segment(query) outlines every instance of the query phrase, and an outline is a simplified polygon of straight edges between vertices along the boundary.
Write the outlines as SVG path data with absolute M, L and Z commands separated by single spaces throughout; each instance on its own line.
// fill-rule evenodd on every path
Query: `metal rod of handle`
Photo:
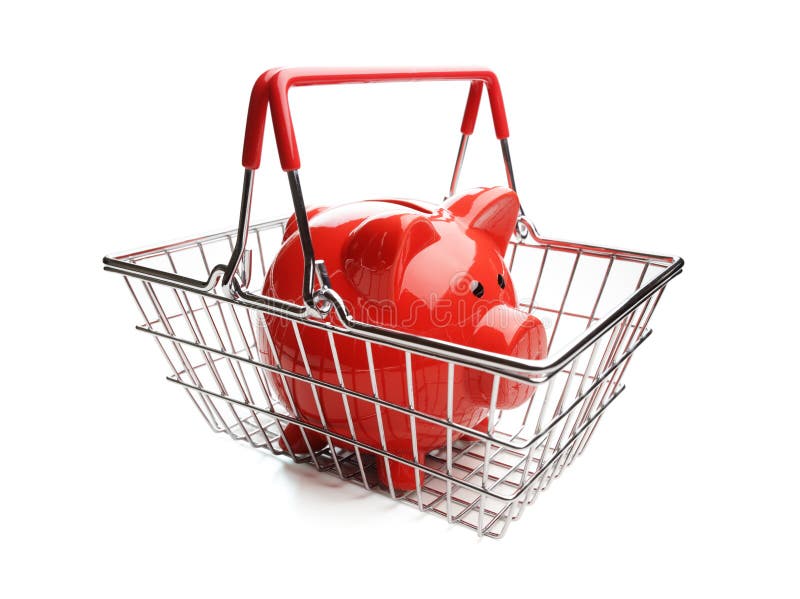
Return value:
M 517 190 L 516 184 L 513 171 L 508 143 L 508 139 L 505 138 L 500 140 L 501 149 L 506 172 L 507 179 L 509 187 L 516 192 Z M 520 205 L 520 211 L 523 215 L 522 209 Z
M 245 168 L 243 182 L 239 221 L 238 221 L 236 241 L 229 261 L 221 281 L 223 288 L 229 289 L 234 276 L 239 268 L 246 245 L 249 227 L 254 178 L 255 170 Z
M 324 262 L 315 260 L 314 252 L 305 204 L 300 183 L 298 171 L 294 170 L 287 173 L 304 260 L 304 266 L 302 292 L 304 305 L 317 316 L 324 316 L 330 310 L 329 306 L 319 305 L 321 303 L 315 295 L 314 285 L 315 273 L 319 275 L 321 289 L 328 285 L 327 271 Z M 239 221 L 235 241 L 230 260 L 219 280 L 222 290 L 231 297 L 241 295 L 242 289 L 235 277 L 240 267 L 245 251 L 249 229 L 255 171 L 251 169 L 245 169 L 243 182 Z
M 465 154 L 470 135 L 468 134 L 462 134 L 460 143 L 449 190 L 449 197 L 454 195 L 462 167 Z
M 461 172 L 470 134 L 462 134 L 449 190 L 448 197 L 453 196 L 455 192 Z M 508 143 L 508 138 L 500 139 L 502 155 L 508 184 L 509 188 L 516 192 L 517 190 L 510 154 Z M 520 205 L 520 216 L 525 214 Z
M 304 259 L 304 266 L 302 292 L 304 302 L 308 308 L 315 310 L 314 285 L 314 277 L 317 264 L 315 257 L 306 208 L 300 183 L 298 171 L 294 170 L 287 173 L 295 212 L 297 227 Z M 319 269 L 324 272 L 324 264 L 320 260 Z

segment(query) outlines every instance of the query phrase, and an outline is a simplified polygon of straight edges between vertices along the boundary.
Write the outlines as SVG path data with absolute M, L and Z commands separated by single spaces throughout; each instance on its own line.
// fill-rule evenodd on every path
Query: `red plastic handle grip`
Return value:
M 300 164 L 293 124 L 287 98 L 289 89 L 294 86 L 321 85 L 344 83 L 359 83 L 391 81 L 446 80 L 467 80 L 472 81 L 461 129 L 465 135 L 473 132 L 480 102 L 483 85 L 487 87 L 497 139 L 504 139 L 509 136 L 505 110 L 499 83 L 495 74 L 487 69 L 435 68 L 379 69 L 291 68 L 268 70 L 257 79 L 252 90 L 247 120 L 242 161 L 244 168 L 256 169 L 260 166 L 267 107 L 270 106 L 281 165 L 284 171 L 297 170 Z
M 483 81 L 478 80 L 471 83 L 462 123 L 461 130 L 462 134 L 469 135 L 473 133 L 480 105 L 483 88 Z M 503 111 L 503 122 L 505 129 L 505 137 L 508 137 L 508 129 L 505 117 L 504 108 L 501 97 L 500 104 Z M 503 139 L 501 138 L 498 132 L 498 138 Z M 497 129 L 496 120 L 495 125 Z

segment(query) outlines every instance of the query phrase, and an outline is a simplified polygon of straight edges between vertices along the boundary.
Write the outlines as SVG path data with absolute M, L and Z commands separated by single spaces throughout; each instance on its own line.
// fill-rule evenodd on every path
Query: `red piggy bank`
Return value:
M 399 200 L 370 200 L 308 211 L 316 258 L 326 262 L 330 281 L 356 319 L 405 332 L 528 359 L 545 358 L 547 348 L 545 329 L 539 319 L 517 308 L 517 297 L 503 257 L 517 220 L 519 204 L 516 194 L 505 187 L 474 190 L 436 205 Z M 298 324 L 296 332 L 290 321 L 264 314 L 266 326 L 282 368 L 367 395 L 419 411 L 446 420 L 447 414 L 448 363 L 416 355 L 411 355 L 412 384 L 409 392 L 405 352 L 375 344 L 371 345 L 376 377 L 372 380 L 365 341 L 334 334 L 340 369 L 338 373 L 327 331 Z M 288 377 L 270 374 L 272 384 L 283 404 L 299 419 L 380 449 L 382 428 L 387 452 L 413 461 L 412 425 L 408 415 L 383 407 L 379 415 L 373 403 Z M 485 431 L 494 376 L 474 369 L 455 366 L 453 380 L 453 422 Z M 302 252 L 294 218 L 287 225 L 282 247 L 271 265 L 263 289 L 265 295 L 302 304 Z M 415 424 L 418 458 L 446 443 L 446 428 L 417 418 Z M 502 378 L 498 388 L 497 408 L 515 408 L 531 398 L 533 387 Z M 326 438 L 308 431 L 303 439 L 297 426 L 286 427 L 285 438 L 295 452 L 304 453 L 324 447 Z M 400 491 L 416 488 L 414 468 L 389 459 L 392 486 Z M 262 326 L 258 347 L 264 362 L 275 364 L 275 357 Z M 376 459 L 381 484 L 389 485 L 386 459 Z M 335 446 L 352 449 L 348 444 L 333 439 Z M 306 359 L 297 342 L 300 335 Z

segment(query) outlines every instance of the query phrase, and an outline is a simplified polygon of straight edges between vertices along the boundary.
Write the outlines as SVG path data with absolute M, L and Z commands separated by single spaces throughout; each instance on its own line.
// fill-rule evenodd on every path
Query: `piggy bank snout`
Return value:
M 542 347 L 545 343 L 544 328 L 540 321 L 534 316 L 504 304 L 500 304 L 487 310 L 479 320 L 475 329 L 474 336 L 475 344 L 477 348 L 526 359 L 536 359 L 542 351 Z
M 534 316 L 506 305 L 499 305 L 488 310 L 478 322 L 473 339 L 476 348 L 524 359 L 540 359 L 546 356 L 547 350 L 546 334 L 542 323 Z M 497 405 L 498 409 L 508 409 L 516 407 L 528 401 L 534 393 L 534 386 L 501 377 L 498 388 Z M 491 390 L 494 376 L 483 372 L 473 371 L 473 380 L 476 387 L 475 391 L 488 400 L 491 396 Z

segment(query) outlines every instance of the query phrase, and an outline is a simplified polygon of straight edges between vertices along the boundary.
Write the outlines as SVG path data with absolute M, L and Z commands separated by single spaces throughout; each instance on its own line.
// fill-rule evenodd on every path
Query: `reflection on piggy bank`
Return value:
M 474 190 L 436 205 L 400 200 L 371 200 L 309 211 L 309 222 L 316 258 L 325 260 L 332 288 L 338 292 L 355 319 L 408 333 L 527 359 L 541 359 L 547 354 L 546 330 L 537 318 L 517 308 L 517 297 L 503 256 L 518 219 L 519 205 L 516 193 L 504 187 Z M 327 331 L 299 324 L 296 331 L 291 321 L 265 314 L 264 322 L 282 369 L 371 396 L 443 419 L 448 417 L 448 363 L 412 354 L 410 384 L 404 352 L 375 343 L 370 346 L 376 377 L 372 378 L 366 342 L 337 334 L 333 350 Z M 370 402 L 294 379 L 270 373 L 271 382 L 281 402 L 299 419 L 377 448 L 413 461 L 412 424 L 408 415 L 385 407 L 379 410 Z M 455 365 L 453 370 L 452 419 L 454 423 L 484 431 L 492 394 L 493 374 Z M 268 272 L 263 289 L 264 295 L 302 304 L 302 252 L 294 218 L 287 225 L 282 246 Z M 414 424 L 419 458 L 446 443 L 446 427 L 416 418 Z M 497 393 L 498 409 L 517 407 L 531 398 L 533 386 L 501 378 Z M 326 445 L 324 437 L 307 431 L 304 439 L 297 426 L 285 427 L 286 441 L 296 453 L 307 453 Z M 414 468 L 390 459 L 389 468 L 394 489 L 415 489 Z M 259 350 L 265 363 L 276 364 L 269 338 L 261 326 Z M 385 459 L 377 459 L 378 474 L 382 484 L 389 485 Z M 333 439 L 333 443 L 343 448 L 353 447 Z M 334 348 L 340 367 L 337 371 Z

